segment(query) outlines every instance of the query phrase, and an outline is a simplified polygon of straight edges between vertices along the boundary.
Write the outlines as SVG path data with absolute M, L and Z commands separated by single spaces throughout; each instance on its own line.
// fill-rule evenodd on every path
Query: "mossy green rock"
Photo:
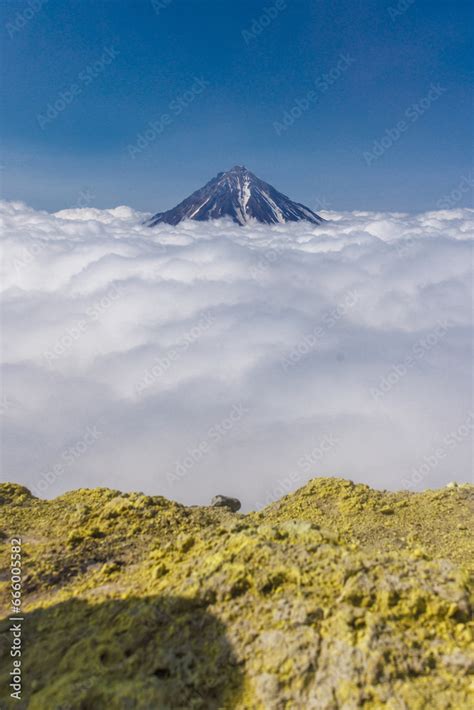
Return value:
M 2 553 L 0 707 L 58 710 L 230 708 L 256 710 L 384 708 L 399 710 L 470 708 L 469 681 L 474 669 L 469 577 L 472 560 L 471 527 L 474 487 L 466 485 L 419 493 L 385 493 L 339 479 L 317 479 L 262 511 L 241 516 L 222 508 L 186 507 L 162 498 L 102 489 L 74 491 L 49 502 L 34 498 L 23 486 L 0 484 L 0 541 Z M 10 700 L 9 571 L 11 537 L 23 538 L 23 700 Z

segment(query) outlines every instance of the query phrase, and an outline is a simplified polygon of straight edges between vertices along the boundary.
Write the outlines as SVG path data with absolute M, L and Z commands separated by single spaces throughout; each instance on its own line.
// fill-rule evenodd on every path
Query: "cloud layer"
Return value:
M 3 330 L 2 403 L 3 479 L 21 482 L 47 498 L 74 487 L 101 485 L 164 495 L 188 503 L 206 503 L 217 492 L 240 497 L 247 509 L 264 503 L 318 475 L 337 475 L 383 488 L 426 488 L 469 479 L 471 470 L 472 398 L 472 258 L 473 210 L 457 209 L 413 215 L 363 212 L 322 214 L 330 221 L 318 227 L 306 223 L 240 228 L 227 222 L 162 225 L 152 230 L 141 225 L 145 216 L 129 208 L 64 210 L 55 214 L 34 211 L 21 203 L 3 203 Z

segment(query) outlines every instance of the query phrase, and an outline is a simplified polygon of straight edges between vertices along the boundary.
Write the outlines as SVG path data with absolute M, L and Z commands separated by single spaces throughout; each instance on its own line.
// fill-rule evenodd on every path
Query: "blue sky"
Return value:
M 472 173 L 472 10 L 469 0 L 264 0 L 62 0 L 3 0 L 1 5 L 2 55 L 2 193 L 8 199 L 22 199 L 34 207 L 54 210 L 87 203 L 98 208 L 127 204 L 147 212 L 169 208 L 221 170 L 242 163 L 286 194 L 315 208 L 405 210 L 430 210 Z M 459 204 L 470 205 L 470 194 L 464 191 Z

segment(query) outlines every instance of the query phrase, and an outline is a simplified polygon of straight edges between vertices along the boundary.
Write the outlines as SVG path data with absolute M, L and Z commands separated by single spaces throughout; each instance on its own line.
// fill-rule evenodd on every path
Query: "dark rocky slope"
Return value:
M 203 187 L 196 191 L 172 209 L 155 214 L 148 223 L 151 227 L 162 222 L 175 225 L 186 219 L 201 221 L 223 218 L 228 218 L 240 225 L 245 225 L 253 220 L 267 224 L 275 224 L 305 220 L 319 225 L 324 220 L 309 208 L 299 203 L 294 202 L 242 166 L 236 166 L 227 172 L 220 173 Z

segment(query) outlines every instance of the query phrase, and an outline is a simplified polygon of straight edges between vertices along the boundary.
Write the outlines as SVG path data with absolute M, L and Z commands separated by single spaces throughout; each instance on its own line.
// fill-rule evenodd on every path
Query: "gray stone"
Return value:
M 229 509 L 233 512 L 237 512 L 241 507 L 241 503 L 238 499 L 221 495 L 217 495 L 212 498 L 211 503 L 211 507 L 225 507 Z

